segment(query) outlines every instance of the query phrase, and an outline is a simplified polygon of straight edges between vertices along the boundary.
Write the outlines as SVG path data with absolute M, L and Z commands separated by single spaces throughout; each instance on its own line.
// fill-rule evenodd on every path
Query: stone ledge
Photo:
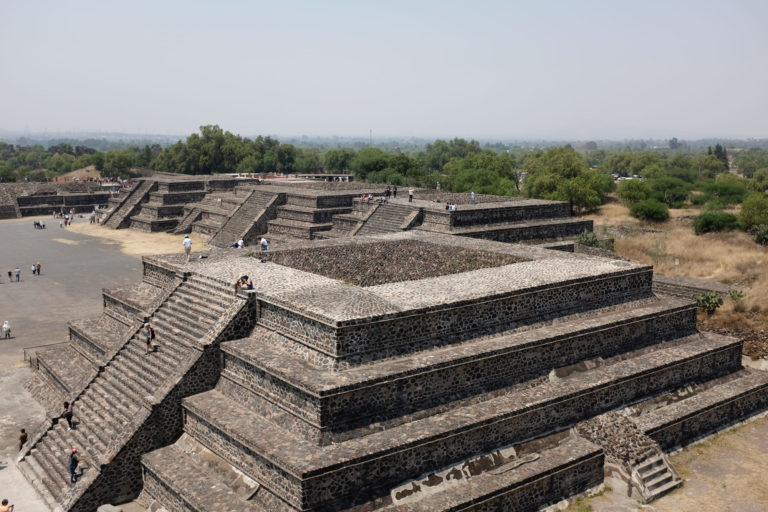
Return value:
M 555 502 L 599 484 L 603 479 L 604 456 L 601 449 L 595 445 L 577 437 L 571 437 L 556 447 L 542 452 L 539 459 L 507 471 L 502 466 L 496 471 L 485 472 L 466 481 L 460 481 L 416 502 L 393 505 L 381 508 L 382 512 L 399 512 L 475 510 L 473 506 L 482 503 L 482 510 L 538 510 L 542 504 Z M 357 510 L 366 510 L 364 506 Z
M 548 429 L 578 421 L 585 416 L 623 404 L 627 392 L 633 399 L 673 387 L 688 378 L 686 372 L 698 372 L 700 378 L 706 378 L 708 373 L 720 374 L 739 364 L 741 343 L 730 338 L 708 334 L 691 336 L 689 343 L 656 351 L 580 374 L 574 378 L 562 379 L 528 390 L 445 412 L 360 438 L 329 446 L 319 447 L 291 434 L 215 390 L 187 398 L 182 402 L 189 414 L 201 417 L 289 473 L 301 479 L 315 478 L 348 467 L 416 448 L 427 449 L 431 445 L 485 430 L 494 435 L 482 437 L 482 442 L 500 446 L 536 436 L 540 427 L 524 423 L 524 417 L 543 421 Z M 581 410 L 576 399 L 593 404 L 599 411 Z M 565 411 L 563 405 L 571 400 L 575 408 L 572 412 Z M 701 364 L 715 365 L 702 374 Z M 463 453 L 451 452 L 455 460 L 465 457 Z M 463 446 L 472 453 L 478 453 L 477 447 Z M 644 379 L 643 386 L 637 386 L 636 379 Z M 547 419 L 548 411 L 553 415 Z M 501 435 L 504 440 L 494 438 Z
M 253 502 L 240 499 L 232 489 L 220 482 L 214 473 L 194 461 L 183 451 L 174 445 L 171 445 L 146 454 L 142 458 L 142 463 L 148 472 L 174 494 L 175 499 L 191 505 L 191 510 L 208 511 L 243 511 L 266 512 L 264 508 Z M 155 491 L 152 496 L 168 507 L 173 505 L 155 494 L 160 494 Z
M 768 405 L 768 372 L 747 369 L 741 371 L 742 375 L 737 379 L 723 383 L 680 401 L 655 410 L 639 417 L 637 421 L 641 429 L 666 449 L 670 449 L 684 444 L 700 436 L 721 428 L 728 423 L 741 420 L 753 413 L 764 410 Z

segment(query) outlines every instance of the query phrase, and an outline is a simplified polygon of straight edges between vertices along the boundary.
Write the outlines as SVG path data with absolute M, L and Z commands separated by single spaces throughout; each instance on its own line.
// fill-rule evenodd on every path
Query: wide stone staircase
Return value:
M 401 231 L 408 227 L 408 222 L 418 210 L 405 205 L 391 204 L 378 204 L 375 210 L 356 233 L 357 236 L 363 236 L 387 233 Z
M 113 229 L 118 229 L 127 225 L 131 216 L 135 214 L 138 210 L 141 204 L 156 185 L 150 181 L 143 181 L 130 190 L 127 196 L 119 205 L 112 209 L 103 220 L 102 224 Z
M 192 274 L 185 279 L 152 314 L 149 320 L 155 330 L 157 349 L 147 355 L 144 331 L 140 329 L 99 369 L 98 373 L 73 400 L 77 428 L 69 430 L 63 420 L 45 426 L 31 439 L 18 462 L 19 468 L 53 509 L 93 511 L 98 504 L 115 499 L 125 499 L 137 495 L 141 482 L 141 473 L 137 458 L 144 452 L 168 444 L 178 436 L 181 422 L 179 404 L 180 397 L 210 387 L 215 381 L 217 363 L 209 348 L 233 321 L 245 302 L 244 297 L 234 297 L 228 284 Z M 73 448 L 77 448 L 84 458 L 84 474 L 76 484 L 70 485 L 66 461 Z

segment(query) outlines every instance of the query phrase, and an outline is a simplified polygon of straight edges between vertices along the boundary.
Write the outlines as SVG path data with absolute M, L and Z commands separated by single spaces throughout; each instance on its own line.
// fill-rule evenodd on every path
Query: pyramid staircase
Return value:
M 284 199 L 281 195 L 268 191 L 262 191 L 257 188 L 245 191 L 246 196 L 240 205 L 211 237 L 208 243 L 213 246 L 223 248 L 229 247 L 242 237 L 248 245 L 257 243 L 257 236 L 266 232 L 266 222 L 275 217 L 275 209 Z
M 415 215 L 419 213 L 417 209 L 411 207 L 406 205 L 394 204 L 379 204 L 371 216 L 367 218 L 362 226 L 356 233 L 357 236 L 363 236 L 387 233 L 401 231 L 408 228 L 412 222 Z
M 107 215 L 102 221 L 102 224 L 112 229 L 117 229 L 128 226 L 130 217 L 134 215 L 140 207 L 140 205 L 148 196 L 155 186 L 154 182 L 147 180 L 140 183 L 130 190 L 125 198 L 115 207 Z
M 217 373 L 218 359 L 211 347 L 230 331 L 230 325 L 246 304 L 246 298 L 233 296 L 228 283 L 190 274 L 148 318 L 156 332 L 157 350 L 146 355 L 145 335 L 139 328 L 73 399 L 76 427 L 70 431 L 64 421 L 55 421 L 44 426 L 32 438 L 21 454 L 18 467 L 53 510 L 94 510 L 97 505 L 111 499 L 129 499 L 137 494 L 141 484 L 141 474 L 138 458 L 143 452 L 168 444 L 178 436 L 181 423 L 179 401 L 182 396 L 212 387 Z M 77 483 L 71 486 L 65 463 L 73 446 L 83 455 L 85 471 Z

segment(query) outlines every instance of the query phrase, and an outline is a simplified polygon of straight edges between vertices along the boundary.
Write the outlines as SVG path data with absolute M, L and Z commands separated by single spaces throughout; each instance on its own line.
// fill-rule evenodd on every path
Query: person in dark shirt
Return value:
M 28 436 L 25 430 L 26 429 L 21 429 L 21 434 L 19 437 L 19 451 L 21 451 L 23 446 L 27 441 L 28 440 Z

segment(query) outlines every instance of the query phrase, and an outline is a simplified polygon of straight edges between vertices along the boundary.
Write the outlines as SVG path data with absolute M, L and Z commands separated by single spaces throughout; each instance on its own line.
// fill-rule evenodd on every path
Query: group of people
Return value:
M 7 274 L 10 282 L 13 282 L 15 277 L 15 281 L 18 282 L 20 281 L 21 270 L 18 266 L 14 269 L 8 269 Z M 32 264 L 30 268 L 33 275 L 41 275 L 41 265 L 39 261 L 33 264 Z
M 35 229 L 45 229 L 46 227 L 45 222 L 41 220 L 42 221 L 38 221 L 36 219 L 33 223 Z
M 247 290 L 253 290 L 253 284 L 251 280 L 247 275 L 242 275 L 234 284 L 234 294 L 237 295 L 238 290 L 242 289 Z

